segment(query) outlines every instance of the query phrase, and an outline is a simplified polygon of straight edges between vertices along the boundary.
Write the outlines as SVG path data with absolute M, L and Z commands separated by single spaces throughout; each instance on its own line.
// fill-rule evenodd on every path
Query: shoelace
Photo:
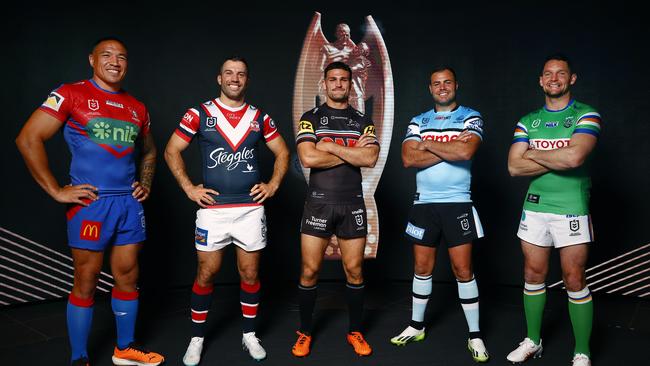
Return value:
M 150 351 L 141 346 L 134 343 L 131 343 L 127 348 L 127 349 L 129 348 L 144 355 L 150 353 Z
M 363 337 L 360 333 L 352 333 L 351 335 L 358 341 L 361 343 L 365 343 L 365 339 Z
M 304 335 L 305 334 L 300 333 L 299 338 L 297 342 L 299 345 L 303 345 L 308 339 L 308 336 Z

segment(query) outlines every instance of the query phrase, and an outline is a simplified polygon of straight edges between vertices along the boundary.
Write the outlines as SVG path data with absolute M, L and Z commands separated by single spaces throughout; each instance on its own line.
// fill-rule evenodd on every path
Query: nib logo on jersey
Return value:
M 101 146 L 112 154 L 119 158 L 124 156 L 133 150 L 134 144 L 140 130 L 139 126 L 121 120 L 106 118 L 96 118 L 91 120 L 86 124 L 85 128 L 90 139 Z

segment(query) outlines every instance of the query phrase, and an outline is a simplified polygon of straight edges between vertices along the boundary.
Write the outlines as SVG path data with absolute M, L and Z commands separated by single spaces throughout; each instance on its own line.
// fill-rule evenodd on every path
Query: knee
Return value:
M 301 278 L 300 280 L 302 285 L 308 286 L 312 286 L 315 285 L 318 279 L 318 275 L 319 273 L 318 269 L 312 266 L 307 265 L 303 265 L 301 274 Z
M 576 292 L 582 290 L 586 285 L 586 280 L 583 271 L 571 271 L 563 274 L 563 280 L 566 287 L 568 291 Z
M 354 284 L 359 284 L 363 282 L 362 267 L 360 260 L 359 262 L 349 263 L 345 264 L 345 271 L 346 277 L 348 282 Z
M 414 273 L 418 275 L 419 276 L 427 276 L 431 275 L 433 267 L 433 266 L 427 263 L 420 262 L 416 261 L 414 264 Z
M 242 268 L 239 272 L 241 281 L 249 285 L 253 285 L 258 282 L 258 272 L 256 268 Z
M 471 280 L 473 277 L 473 273 L 470 267 L 468 266 L 460 266 L 452 265 L 452 270 L 456 278 L 460 281 L 466 282 Z
M 208 266 L 199 266 L 198 270 L 197 271 L 196 281 L 198 285 L 202 287 L 206 287 L 212 285 L 216 272 L 215 270 Z
M 93 297 L 94 295 L 99 273 L 91 270 L 76 270 L 74 276 L 74 289 L 73 293 L 80 298 L 87 299 Z
M 546 279 L 547 272 L 547 268 L 545 267 L 526 265 L 524 271 L 525 282 L 533 284 L 543 283 Z

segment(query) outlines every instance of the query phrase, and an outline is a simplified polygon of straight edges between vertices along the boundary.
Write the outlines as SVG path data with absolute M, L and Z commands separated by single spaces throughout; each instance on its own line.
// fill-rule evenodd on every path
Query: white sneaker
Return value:
M 541 338 L 539 345 L 535 345 L 533 341 L 529 338 L 525 338 L 519 345 L 516 349 L 509 353 L 507 357 L 507 360 L 513 363 L 521 363 L 531 358 L 538 358 L 542 356 L 542 352 L 543 348 Z
M 475 362 L 487 362 L 489 358 L 489 355 L 487 351 L 483 341 L 479 338 L 472 339 L 468 339 L 468 348 Z
M 195 366 L 199 364 L 201 357 L 201 352 L 202 352 L 204 337 L 193 337 L 190 342 L 183 358 L 183 364 L 187 366 Z
M 390 342 L 395 345 L 403 346 L 410 342 L 420 341 L 425 338 L 425 327 L 420 330 L 409 326 L 398 335 L 392 338 L 391 338 Z
M 591 366 L 591 364 L 590 360 L 588 356 L 584 354 L 579 353 L 574 355 L 574 357 L 572 361 L 572 366 Z
M 244 350 L 247 350 L 252 358 L 257 361 L 263 360 L 266 356 L 266 352 L 260 343 L 260 340 L 256 337 L 255 332 L 249 332 L 243 334 L 242 341 L 242 346 Z

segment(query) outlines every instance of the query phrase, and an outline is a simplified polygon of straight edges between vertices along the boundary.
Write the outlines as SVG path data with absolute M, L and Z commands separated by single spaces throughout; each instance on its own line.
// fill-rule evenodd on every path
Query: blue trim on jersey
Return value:
M 583 119 L 586 118 L 596 118 L 600 120 L 601 118 L 601 116 L 597 114 L 589 114 L 582 116 L 578 122 Z
M 571 99 L 567 106 L 559 110 L 552 110 L 546 107 L 548 106 L 544 105 L 544 107 L 543 107 L 545 111 L 552 112 L 560 112 L 564 111 L 570 107 L 574 104 L 575 100 Z
M 596 137 L 600 136 L 598 135 L 600 134 L 590 129 L 575 129 L 573 132 L 573 134 L 580 133 L 589 134 L 594 136 Z
M 516 143 L 521 142 L 529 143 L 529 139 L 527 138 L 518 138 L 513 140 L 512 144 Z
M 122 94 L 123 92 L 122 90 L 115 92 L 107 90 L 101 87 L 92 79 L 88 79 L 90 83 L 98 89 L 104 92 L 111 94 Z

